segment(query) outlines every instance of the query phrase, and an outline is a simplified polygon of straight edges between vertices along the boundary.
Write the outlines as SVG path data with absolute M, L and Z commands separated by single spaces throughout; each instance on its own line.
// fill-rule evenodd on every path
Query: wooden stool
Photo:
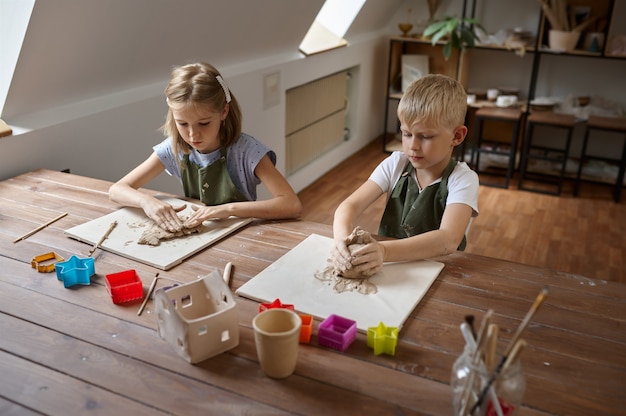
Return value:
M 556 195 L 560 195 L 561 191 L 574 127 L 578 121 L 574 115 L 560 114 L 548 111 L 540 111 L 538 112 L 533 112 L 528 116 L 527 123 L 527 129 L 521 157 L 520 173 L 520 177 L 518 185 L 519 189 Z M 533 144 L 533 131 L 536 126 L 545 126 L 567 130 L 564 146 L 560 148 L 538 145 Z M 556 163 L 560 165 L 558 176 L 551 175 L 548 173 L 537 172 L 528 170 L 528 165 L 530 160 L 542 160 L 551 163 Z M 551 191 L 538 188 L 529 188 L 524 186 L 524 181 L 533 179 L 538 180 L 543 183 L 550 182 L 556 185 L 556 191 Z
M 582 174 L 583 167 L 585 160 L 599 160 L 619 163 L 619 168 L 613 194 L 615 202 L 619 202 L 621 193 L 626 165 L 626 118 L 609 117 L 605 117 L 590 115 L 587 122 L 584 138 L 574 190 L 574 196 L 578 195 L 579 188 Z M 588 155 L 587 148 L 589 138 L 591 130 L 599 130 L 624 135 L 621 159 Z
M 480 156 L 482 153 L 509 157 L 506 170 L 504 183 L 488 183 L 481 180 L 481 184 L 486 185 L 507 188 L 512 177 L 515 167 L 519 133 L 521 122 L 522 111 L 516 108 L 484 107 L 476 111 L 474 121 L 474 134 L 471 152 L 471 163 L 475 171 L 480 174 Z M 485 121 L 497 121 L 509 123 L 513 124 L 513 130 L 510 143 L 483 137 L 483 127 Z M 498 146 L 504 144 L 508 144 L 508 150 L 499 149 Z

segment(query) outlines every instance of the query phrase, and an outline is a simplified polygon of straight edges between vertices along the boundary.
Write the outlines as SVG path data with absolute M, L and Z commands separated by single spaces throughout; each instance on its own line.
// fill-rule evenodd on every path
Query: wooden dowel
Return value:
M 17 243 L 17 242 L 27 238 L 48 226 L 53 223 L 64 217 L 69 213 L 65 212 L 44 224 L 29 232 L 18 238 L 13 241 L 13 243 Z
M 117 221 L 113 221 L 105 233 L 102 237 L 93 247 L 89 252 L 87 256 L 91 256 L 95 251 L 108 237 L 117 224 Z
M 228 286 L 230 281 L 232 270 L 232 263 L 230 262 L 228 262 L 224 268 L 223 279 L 227 286 Z

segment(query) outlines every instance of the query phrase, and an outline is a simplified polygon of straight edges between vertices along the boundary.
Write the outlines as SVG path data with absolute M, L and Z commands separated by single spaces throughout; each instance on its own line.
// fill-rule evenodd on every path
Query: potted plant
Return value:
M 452 16 L 446 16 L 431 23 L 424 29 L 423 38 L 431 38 L 433 46 L 440 41 L 446 40 L 443 49 L 444 58 L 448 60 L 452 53 L 452 48 L 462 51 L 463 49 L 474 47 L 475 43 L 479 39 L 475 30 L 481 30 L 485 33 L 485 30 L 476 18 L 460 18 Z

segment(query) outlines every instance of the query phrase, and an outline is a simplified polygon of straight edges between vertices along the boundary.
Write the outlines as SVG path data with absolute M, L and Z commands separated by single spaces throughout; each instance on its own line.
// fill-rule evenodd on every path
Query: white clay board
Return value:
M 151 226 L 152 222 L 141 209 L 125 207 L 109 214 L 64 231 L 66 235 L 84 242 L 91 244 L 87 251 L 103 237 L 113 221 L 117 221 L 117 225 L 100 247 L 105 250 L 158 268 L 162 270 L 167 270 L 182 262 L 186 258 L 202 250 L 252 221 L 252 218 L 233 218 L 205 222 L 207 229 L 201 233 L 194 233 L 187 236 L 161 241 L 159 246 L 143 245 L 137 243 L 142 234 Z M 176 207 L 186 205 L 188 206 L 178 214 L 184 216 L 192 215 L 191 203 L 175 198 L 161 198 Z
M 238 295 L 268 304 L 278 298 L 282 304 L 293 304 L 296 311 L 322 319 L 334 314 L 356 321 L 358 330 L 366 333 L 368 328 L 378 326 L 381 321 L 387 326 L 400 328 L 423 297 L 444 267 L 443 263 L 427 260 L 411 262 L 385 263 L 381 271 L 370 278 L 371 282 L 377 286 L 378 291 L 374 294 L 363 294 L 356 292 L 337 293 L 329 282 L 321 281 L 314 277 L 315 272 L 324 270 L 328 265 L 327 261 L 332 245 L 332 239 L 320 235 L 312 234 L 291 250 L 242 286 L 236 291 Z

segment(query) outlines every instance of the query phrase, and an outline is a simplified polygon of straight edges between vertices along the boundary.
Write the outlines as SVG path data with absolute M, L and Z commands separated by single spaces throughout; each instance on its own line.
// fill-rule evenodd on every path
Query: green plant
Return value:
M 477 29 L 485 32 L 485 30 L 476 18 L 461 18 L 450 16 L 446 16 L 433 22 L 426 27 L 423 33 L 424 38 L 432 38 L 432 44 L 434 45 L 441 40 L 448 39 L 444 45 L 443 50 L 443 55 L 447 61 L 450 57 L 452 52 L 452 48 L 459 50 L 470 48 L 475 46 L 475 42 L 479 39 L 476 33 Z

